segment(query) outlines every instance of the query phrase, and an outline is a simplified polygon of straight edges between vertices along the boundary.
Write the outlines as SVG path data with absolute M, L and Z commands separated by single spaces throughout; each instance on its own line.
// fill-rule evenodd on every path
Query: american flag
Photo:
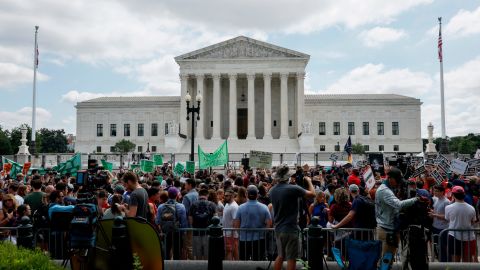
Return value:
M 38 44 L 35 50 L 35 67 L 38 68 L 39 62 L 39 55 Z
M 440 26 L 439 30 L 438 45 L 438 58 L 441 63 L 443 61 L 442 50 L 442 43 L 441 26 L 441 17 L 439 18 Z

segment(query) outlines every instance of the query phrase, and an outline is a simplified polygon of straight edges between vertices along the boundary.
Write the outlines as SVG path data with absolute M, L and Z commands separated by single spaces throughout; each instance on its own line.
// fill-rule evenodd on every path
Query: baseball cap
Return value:
M 171 198 L 175 198 L 178 194 L 178 189 L 175 187 L 170 187 L 168 190 L 168 197 Z
M 460 194 L 464 194 L 465 192 L 463 188 L 464 187 L 458 186 L 454 186 L 452 190 L 452 193 Z
M 354 184 L 351 184 L 349 187 L 350 192 L 358 192 L 359 190 L 359 189 L 358 185 Z
M 249 197 L 253 196 L 257 196 L 259 191 L 258 192 L 258 188 L 254 185 L 249 185 L 247 189 L 247 192 Z

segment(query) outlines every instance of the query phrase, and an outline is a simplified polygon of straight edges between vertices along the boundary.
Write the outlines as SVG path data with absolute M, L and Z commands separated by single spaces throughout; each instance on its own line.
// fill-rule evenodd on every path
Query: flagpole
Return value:
M 438 55 L 440 67 L 440 83 L 441 105 L 441 139 L 442 137 L 440 148 L 440 153 L 444 154 L 449 152 L 448 151 L 448 147 L 446 139 L 446 135 L 445 112 L 444 89 L 443 66 L 443 40 L 441 35 L 442 17 L 438 18 L 439 23 L 439 27 L 438 50 Z
M 36 81 L 38 65 L 38 41 L 37 43 L 38 32 L 39 26 L 35 26 L 35 38 L 34 57 L 34 61 L 33 65 L 34 69 L 33 88 L 32 117 L 32 123 L 31 144 L 31 149 L 32 155 L 36 156 L 36 145 L 35 141 L 36 133 Z

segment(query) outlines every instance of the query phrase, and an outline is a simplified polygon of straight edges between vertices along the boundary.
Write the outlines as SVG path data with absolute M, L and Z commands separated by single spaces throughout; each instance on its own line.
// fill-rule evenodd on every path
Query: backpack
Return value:
M 376 221 L 375 206 L 375 202 L 369 198 L 361 195 L 356 198 L 361 201 L 360 213 L 356 213 L 357 216 L 362 218 L 366 228 L 370 229 L 374 229 L 377 225 Z
M 201 200 L 196 203 L 196 207 L 193 209 L 195 210 L 192 214 L 193 221 L 194 225 L 193 227 L 198 228 L 207 228 L 214 213 L 211 213 L 210 209 L 209 208 L 209 201 L 203 200 Z
M 162 232 L 165 233 L 169 233 L 174 231 L 179 228 L 179 223 L 177 219 L 176 210 L 176 203 L 170 204 L 172 203 L 165 203 L 162 208 L 160 215 L 161 219 L 160 224 L 159 223 Z
M 48 214 L 48 207 L 49 206 L 41 204 L 43 205 L 37 209 L 33 214 L 33 225 L 35 229 L 48 228 L 50 227 L 50 222 Z

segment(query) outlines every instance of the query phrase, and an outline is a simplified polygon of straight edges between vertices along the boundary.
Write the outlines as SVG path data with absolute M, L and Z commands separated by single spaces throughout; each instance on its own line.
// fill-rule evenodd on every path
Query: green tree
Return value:
M 63 129 L 56 130 L 52 130 L 45 128 L 41 128 L 38 133 L 38 137 L 41 138 L 41 145 L 40 152 L 45 153 L 67 153 L 67 138 Z
M 126 153 L 133 151 L 137 145 L 132 142 L 128 140 L 123 139 L 118 142 L 114 146 L 116 150 L 117 151 L 123 154 Z
M 1 126 L 0 127 L 0 155 L 9 155 L 13 154 L 13 150 L 11 146 L 11 143 L 9 138 L 9 134 L 8 130 L 3 130 Z
M 365 150 L 363 145 L 360 143 L 355 143 L 357 144 L 352 145 L 352 153 L 355 154 L 365 154 Z
M 472 141 L 467 138 L 465 138 L 461 140 L 458 145 L 458 152 L 462 154 L 470 154 L 475 153 L 476 149 L 476 147 L 473 141 Z

